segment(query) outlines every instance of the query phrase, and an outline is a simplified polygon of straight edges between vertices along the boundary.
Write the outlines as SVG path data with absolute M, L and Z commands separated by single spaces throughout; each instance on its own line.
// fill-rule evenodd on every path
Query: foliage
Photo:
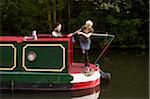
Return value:
M 116 36 L 116 40 L 120 45 L 125 44 L 135 44 L 138 37 L 138 29 L 140 26 L 140 21 L 141 23 L 140 19 L 136 18 L 137 19 L 126 19 L 122 20 L 120 19 L 116 19 L 112 16 L 110 15 L 108 15 L 106 19 L 106 21 L 109 27 L 110 27 L 109 30 L 110 31 L 117 33 L 115 34 Z M 118 27 L 120 28 L 117 28 Z
M 102 31 L 107 31 L 113 33 L 116 37 L 114 43 L 114 45 L 120 46 L 129 45 L 133 46 L 136 45 L 146 45 L 148 41 L 148 36 L 149 30 L 148 32 L 149 17 L 148 13 L 149 1 L 145 0 L 1 0 L 0 7 L 1 5 L 0 11 L 1 9 L 1 21 L 0 19 L 1 25 L 1 35 L 26 35 L 30 34 L 32 30 L 36 30 L 40 33 L 50 33 L 52 30 L 53 25 L 58 21 L 62 23 L 63 27 L 62 31 L 66 33 L 71 32 L 73 32 L 81 27 L 87 19 L 89 19 L 93 20 L 94 24 L 94 28 L 95 32 Z M 94 42 L 98 42 L 100 41 L 96 41 Z
M 41 31 L 46 31 L 48 27 L 47 26 L 47 15 L 46 10 L 44 6 L 44 5 L 37 3 L 36 0 L 7 0 L 3 0 L 3 2 L 1 2 L 1 22 L 2 20 L 1 24 L 2 32 L 9 33 L 9 32 L 14 33 L 19 35 L 23 35 L 23 33 L 28 33 L 35 29 Z

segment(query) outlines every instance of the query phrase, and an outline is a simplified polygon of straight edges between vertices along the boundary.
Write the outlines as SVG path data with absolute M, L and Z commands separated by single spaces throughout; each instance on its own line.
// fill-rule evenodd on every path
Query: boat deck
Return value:
M 79 73 L 83 73 L 84 71 L 84 64 L 82 63 L 72 63 L 72 66 L 69 72 L 70 74 Z M 98 69 L 94 64 L 90 64 L 89 67 L 91 68 L 95 71 L 99 70 Z

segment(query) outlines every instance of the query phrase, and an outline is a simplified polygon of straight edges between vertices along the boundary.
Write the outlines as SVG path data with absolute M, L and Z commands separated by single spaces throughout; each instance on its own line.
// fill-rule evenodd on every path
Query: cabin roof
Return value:
M 50 36 L 46 34 L 44 34 L 36 36 L 38 37 L 37 40 L 34 39 L 33 36 L 26 36 L 29 37 L 29 38 L 25 40 L 25 38 L 24 40 L 25 36 L 0 36 L 0 41 L 15 41 L 20 42 L 25 41 L 66 41 L 70 42 L 70 39 L 72 39 L 66 36 L 57 38 L 55 38 Z

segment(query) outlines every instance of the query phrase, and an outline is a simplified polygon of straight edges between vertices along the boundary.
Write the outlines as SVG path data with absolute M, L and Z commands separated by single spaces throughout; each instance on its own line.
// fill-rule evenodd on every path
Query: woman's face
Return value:
M 91 28 L 87 27 L 85 27 L 83 31 L 86 33 L 89 33 L 91 30 Z
M 61 24 L 59 24 L 56 28 L 56 29 L 59 33 L 61 29 Z

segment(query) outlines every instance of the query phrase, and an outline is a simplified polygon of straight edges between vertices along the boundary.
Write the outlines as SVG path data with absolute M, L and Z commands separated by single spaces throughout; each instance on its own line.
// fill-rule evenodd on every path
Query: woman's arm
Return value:
M 70 37 L 76 34 L 82 30 L 80 29 L 78 30 L 73 33 L 68 34 L 67 36 Z
M 88 38 L 92 35 L 92 33 L 88 33 L 88 34 L 82 32 L 78 32 L 78 34 L 80 34 Z

